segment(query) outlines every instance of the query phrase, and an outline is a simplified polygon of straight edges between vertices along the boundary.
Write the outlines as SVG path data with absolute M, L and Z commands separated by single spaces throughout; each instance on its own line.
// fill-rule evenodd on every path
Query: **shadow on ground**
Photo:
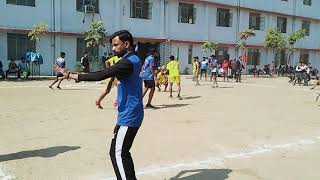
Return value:
M 187 106 L 191 104 L 164 104 L 160 105 L 154 106 L 156 107 L 152 109 L 162 109 L 173 108 L 177 108 Z M 151 108 L 147 108 L 145 109 L 149 109 Z
M 53 89 L 53 90 L 62 91 L 76 91 L 91 90 L 96 90 L 99 88 L 90 88 L 92 89 L 88 88 L 62 88 L 61 90 L 57 89 Z
M 229 169 L 198 169 L 196 170 L 188 170 L 182 171 L 176 175 L 176 176 L 169 179 L 170 180 L 226 180 L 229 176 L 227 175 L 233 171 Z
M 34 78 L 22 79 L 18 79 L 15 77 L 8 77 L 10 78 L 2 79 L 0 81 L 9 82 L 24 82 L 39 81 L 44 81 L 53 80 L 57 77 L 48 77 Z
M 0 162 L 2 162 L 14 160 L 30 158 L 35 157 L 39 157 L 48 158 L 53 157 L 65 152 L 77 150 L 81 148 L 80 146 L 56 146 L 58 147 L 53 147 L 42 149 L 35 150 L 23 151 L 15 153 L 10 154 L 0 155 Z
M 183 96 L 184 101 L 185 100 L 196 99 L 203 97 L 201 96 Z

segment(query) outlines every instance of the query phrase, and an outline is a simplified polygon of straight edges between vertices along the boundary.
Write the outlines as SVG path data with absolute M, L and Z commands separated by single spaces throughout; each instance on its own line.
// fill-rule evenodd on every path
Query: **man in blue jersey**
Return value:
M 145 60 L 144 64 L 142 68 L 144 84 L 145 88 L 143 94 L 143 98 L 148 91 L 150 89 L 148 101 L 146 105 L 146 108 L 155 108 L 155 107 L 151 105 L 151 103 L 155 90 L 155 85 L 158 83 L 154 82 L 158 79 L 156 79 L 155 66 L 155 56 L 159 55 L 158 54 L 158 53 L 155 49 L 153 50 L 152 50 L 150 54 Z
M 130 150 L 138 130 L 142 123 L 144 116 L 144 112 L 142 98 L 142 80 L 140 76 L 141 66 L 142 68 L 141 61 L 132 51 L 133 43 L 133 36 L 127 31 L 123 30 L 115 33 L 109 38 L 116 56 L 121 57 L 120 61 L 111 67 L 101 71 L 84 74 L 74 74 L 66 71 L 58 66 L 56 66 L 56 70 L 63 74 L 63 79 L 71 78 L 77 81 L 100 81 L 107 78 L 115 77 L 119 80 L 118 91 L 118 117 L 117 124 L 114 130 L 114 137 L 112 140 L 110 150 L 110 155 L 114 170 L 118 180 L 136 180 L 136 179 L 133 161 L 131 157 Z

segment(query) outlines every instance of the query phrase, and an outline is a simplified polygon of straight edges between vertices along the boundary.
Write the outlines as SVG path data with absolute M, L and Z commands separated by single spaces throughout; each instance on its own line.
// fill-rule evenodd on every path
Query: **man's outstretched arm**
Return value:
M 127 59 L 122 59 L 116 64 L 115 65 L 105 69 L 101 71 L 94 72 L 85 74 L 75 74 L 65 71 L 65 69 L 55 66 L 56 70 L 62 73 L 63 73 L 64 77 L 62 78 L 67 79 L 69 78 L 74 79 L 77 81 L 100 81 L 106 79 L 110 77 L 115 77 L 119 80 L 122 80 L 127 78 L 132 74 L 133 70 L 133 66 L 132 62 Z

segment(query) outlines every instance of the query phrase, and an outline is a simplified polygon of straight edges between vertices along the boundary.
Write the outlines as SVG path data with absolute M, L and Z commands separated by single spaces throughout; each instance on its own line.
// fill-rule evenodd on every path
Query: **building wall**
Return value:
M 7 34 L 5 33 L 1 33 L 0 31 L 0 59 L 3 64 L 3 65 L 4 70 L 3 68 L 4 72 L 8 67 L 9 62 L 7 60 Z
M 100 14 L 96 14 L 93 19 L 97 20 L 102 19 L 106 26 L 108 35 L 120 29 L 126 29 L 132 32 L 135 37 L 154 39 L 166 39 L 171 46 L 171 52 L 175 57 L 179 46 L 179 56 L 181 60 L 181 69 L 192 66 L 188 62 L 188 48 L 189 44 L 193 44 L 193 56 L 197 56 L 201 57 L 205 55 L 201 50 L 200 46 L 202 42 L 209 40 L 228 45 L 228 52 L 232 60 L 242 53 L 238 54 L 234 46 L 237 42 L 238 32 L 248 28 L 249 24 L 249 12 L 258 12 L 265 17 L 265 29 L 256 31 L 256 37 L 249 39 L 247 43 L 260 49 L 262 65 L 271 63 L 273 56 L 272 50 L 264 48 L 264 40 L 267 30 L 271 27 L 276 27 L 277 23 L 277 16 L 285 16 L 287 19 L 287 31 L 286 36 L 295 31 L 301 28 L 302 20 L 312 20 L 310 34 L 309 36 L 297 43 L 296 47 L 304 49 L 317 49 L 310 51 L 310 62 L 320 68 L 320 30 L 320 14 L 318 8 L 320 5 L 320 1 L 312 0 L 312 6 L 303 5 L 301 0 L 282 1 L 278 0 L 259 1 L 255 0 L 240 0 L 240 22 L 237 22 L 237 14 L 238 0 L 169 0 L 166 5 L 163 0 L 153 0 L 152 17 L 148 20 L 144 19 L 130 18 L 130 0 L 100 0 Z M 76 11 L 76 0 L 71 1 L 55 0 L 55 7 L 54 9 L 51 0 L 36 0 L 36 7 L 21 6 L 6 4 L 6 1 L 0 1 L 0 59 L 6 64 L 7 55 L 6 32 L 1 29 L 15 29 L 26 30 L 30 29 L 37 23 L 42 22 L 48 25 L 50 31 L 81 34 L 90 26 L 92 15 L 85 15 L 84 13 Z M 48 34 L 37 45 L 37 51 L 41 53 L 45 60 L 42 70 L 43 74 L 51 74 L 52 70 L 52 64 L 62 50 L 66 52 L 67 67 L 74 68 L 77 63 L 76 58 L 76 40 L 77 36 L 60 35 L 56 35 L 56 42 L 54 45 L 54 34 Z M 179 2 L 190 3 L 194 4 L 196 11 L 196 20 L 195 24 L 178 23 L 178 12 Z M 220 27 L 216 26 L 217 11 L 218 7 L 229 8 L 233 14 L 233 20 L 232 27 Z M 293 62 L 298 62 L 300 53 L 299 49 L 293 58 Z M 297 16 L 302 16 L 307 18 L 296 17 L 294 27 L 293 25 L 293 17 L 294 11 Z M 101 47 L 99 52 L 101 56 L 106 49 Z M 85 23 L 82 22 L 85 16 Z

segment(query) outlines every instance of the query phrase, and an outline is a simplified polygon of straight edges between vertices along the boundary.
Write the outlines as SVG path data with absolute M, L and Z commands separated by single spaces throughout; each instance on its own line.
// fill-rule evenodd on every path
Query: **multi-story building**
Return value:
M 170 54 L 178 57 L 183 71 L 191 68 L 192 57 L 197 56 L 201 57 L 206 55 L 201 49 L 202 42 L 212 41 L 219 43 L 219 47 L 214 53 L 220 59 L 227 58 L 234 59 L 241 54 L 236 47 L 241 31 L 250 28 L 254 29 L 257 37 L 247 40 L 248 48 L 249 65 L 258 65 L 271 64 L 274 56 L 272 49 L 263 47 L 266 31 L 272 27 L 278 27 L 286 36 L 302 28 L 306 29 L 307 36 L 296 44 L 297 50 L 291 60 L 292 65 L 300 60 L 307 61 L 320 68 L 320 1 L 312 0 L 269 0 L 265 1 L 255 0 L 5 0 L 0 2 L 0 59 L 6 65 L 10 59 L 19 59 L 28 51 L 35 51 L 41 53 L 44 59 L 44 63 L 41 67 L 41 74 L 51 74 L 53 63 L 61 51 L 66 52 L 67 67 L 74 69 L 85 49 L 83 37 L 83 32 L 87 30 L 93 20 L 102 20 L 106 26 L 108 35 L 123 28 L 129 30 L 134 36 L 139 49 L 143 55 L 148 47 L 157 47 L 161 53 L 160 62 L 164 64 Z M 42 37 L 40 41 L 36 43 L 29 41 L 26 34 L 36 24 L 41 22 L 48 25 L 49 33 Z M 284 50 L 277 54 L 277 64 L 283 65 L 288 64 L 287 51 Z M 90 53 L 101 56 L 105 52 L 111 51 L 109 46 L 90 49 Z

